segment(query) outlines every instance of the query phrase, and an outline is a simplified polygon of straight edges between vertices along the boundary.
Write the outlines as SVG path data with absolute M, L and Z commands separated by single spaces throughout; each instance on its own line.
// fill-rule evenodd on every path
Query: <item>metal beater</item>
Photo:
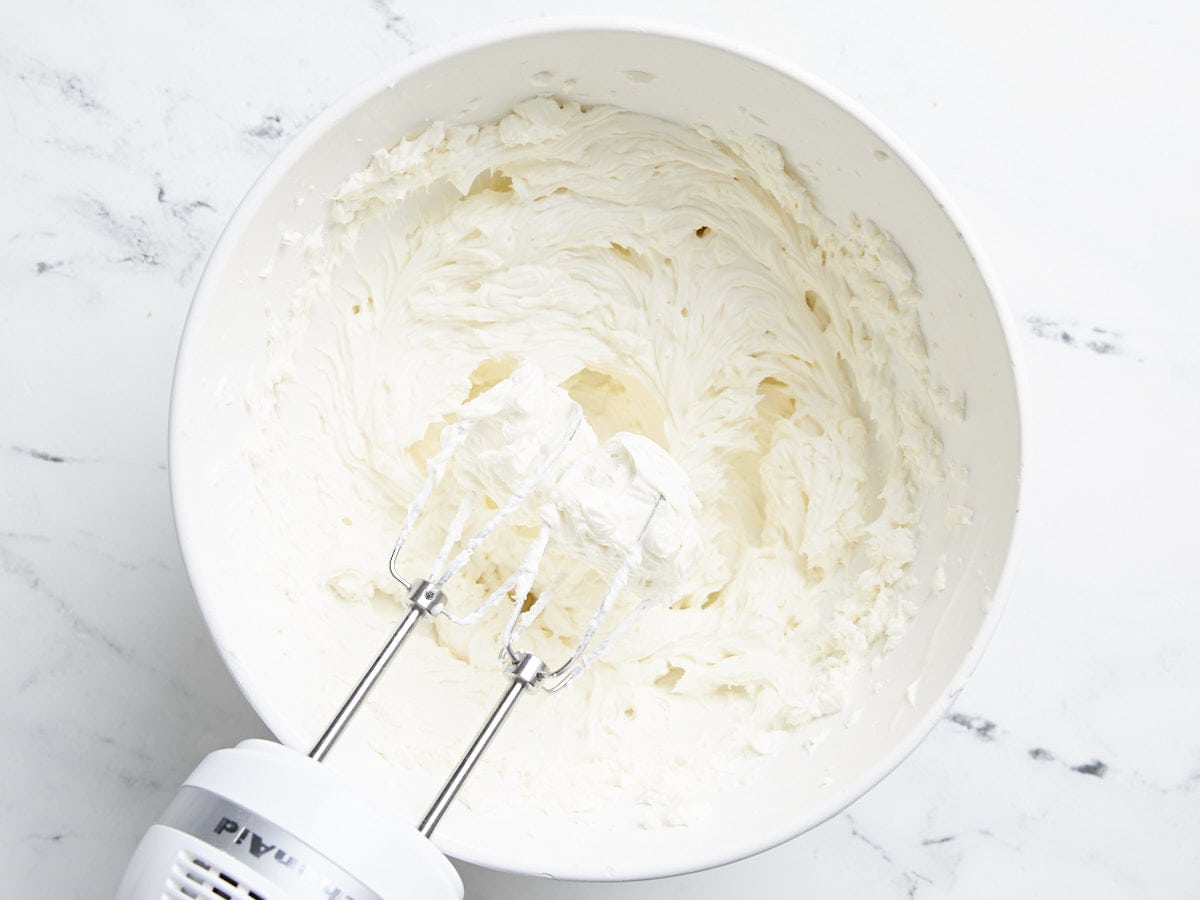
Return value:
M 642 539 L 664 498 L 659 494 L 629 552 L 624 554 L 596 611 L 576 645 L 562 664 L 550 669 L 541 658 L 517 646 L 524 631 L 553 600 L 554 589 L 546 590 L 528 610 L 522 612 L 551 532 L 545 524 L 531 543 L 526 559 L 474 610 L 464 616 L 450 612 L 443 589 L 502 522 L 523 503 L 556 464 L 573 439 L 583 419 L 582 408 L 574 402 L 569 425 L 555 446 L 469 539 L 463 539 L 464 526 L 476 507 L 478 498 L 472 495 L 465 497 L 449 527 L 445 541 L 428 578 L 411 582 L 397 571 L 397 558 L 432 494 L 444 476 L 455 454 L 470 433 L 470 423 L 458 422 L 438 455 L 430 461 L 424 483 L 409 507 L 389 560 L 389 572 L 409 593 L 406 614 L 308 755 L 319 762 L 325 758 L 418 622 L 425 617 L 443 616 L 457 625 L 473 625 L 505 597 L 514 595 L 513 611 L 502 634 L 500 658 L 511 678 L 508 686 L 418 826 L 421 835 L 430 836 L 525 689 L 537 686 L 553 694 L 569 684 L 615 640 L 649 604 L 642 602 L 597 647 L 591 645 L 640 560 Z M 454 546 L 461 545 L 459 552 L 450 559 Z

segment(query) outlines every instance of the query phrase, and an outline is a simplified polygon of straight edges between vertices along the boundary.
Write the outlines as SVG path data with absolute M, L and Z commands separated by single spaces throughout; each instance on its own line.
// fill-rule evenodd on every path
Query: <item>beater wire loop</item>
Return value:
M 583 409 L 578 403 L 573 403 L 567 428 L 548 454 L 543 454 L 510 496 L 505 500 L 470 539 L 463 543 L 466 526 L 479 501 L 478 492 L 472 491 L 464 495 L 450 524 L 429 578 L 433 590 L 440 591 L 458 573 L 508 516 L 512 514 L 547 477 L 569 446 L 583 421 Z M 470 436 L 475 423 L 469 420 L 461 420 L 450 426 L 441 450 L 429 461 L 421 487 L 410 503 L 389 560 L 389 571 L 407 590 L 412 584 L 397 572 L 397 560 L 402 549 L 436 488 L 446 475 L 455 454 Z M 454 614 L 443 605 L 436 612 L 458 625 L 468 625 L 478 621 L 511 591 L 518 587 L 521 595 L 527 595 L 549 535 L 539 534 L 525 563 L 490 594 L 481 606 L 466 614 Z M 461 545 L 459 552 L 451 558 L 454 547 Z
M 574 680 L 593 662 L 656 601 L 643 599 L 595 648 L 588 652 L 596 636 L 608 618 L 617 599 L 626 588 L 633 573 L 641 564 L 644 552 L 644 540 L 650 525 L 665 499 L 660 493 L 641 528 L 636 540 L 622 558 L 595 613 L 588 622 L 581 637 L 563 663 L 556 668 L 541 670 L 536 683 L 548 692 L 555 693 Z M 502 658 L 506 655 L 514 663 L 526 653 L 515 646 L 525 631 L 549 605 L 559 583 L 554 581 L 527 612 L 521 613 L 527 592 L 515 597 L 513 612 L 501 638 L 503 643 Z

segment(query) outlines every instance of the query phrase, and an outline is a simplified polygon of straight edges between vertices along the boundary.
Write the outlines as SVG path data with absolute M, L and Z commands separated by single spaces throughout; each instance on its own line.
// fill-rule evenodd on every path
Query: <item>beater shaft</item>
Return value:
M 427 581 L 419 581 L 411 591 L 409 609 L 380 652 L 345 701 L 321 737 L 309 753 L 309 757 L 317 761 L 323 761 L 415 626 L 423 615 L 436 613 L 445 603 L 444 595 Z
M 520 695 L 536 682 L 543 669 L 543 661 L 532 654 L 523 654 L 511 670 L 512 680 L 501 699 L 480 730 L 421 822 L 419 826 L 420 833 L 426 837 L 430 837 L 462 786 L 508 716 Z

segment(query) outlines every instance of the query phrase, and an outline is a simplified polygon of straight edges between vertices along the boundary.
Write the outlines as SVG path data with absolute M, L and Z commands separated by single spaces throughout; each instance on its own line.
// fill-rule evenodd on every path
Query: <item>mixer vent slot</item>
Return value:
M 267 900 L 266 897 L 193 853 L 180 852 L 168 878 L 164 899 L 169 900 L 211 900 L 216 897 L 222 900 Z

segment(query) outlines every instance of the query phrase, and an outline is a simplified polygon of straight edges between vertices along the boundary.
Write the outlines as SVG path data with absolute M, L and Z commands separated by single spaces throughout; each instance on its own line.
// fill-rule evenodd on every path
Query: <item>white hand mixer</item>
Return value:
M 642 559 L 643 538 L 665 498 L 659 492 L 636 538 L 624 546 L 602 601 L 566 660 L 555 668 L 517 646 L 523 633 L 552 600 L 553 588 L 543 591 L 531 608 L 523 611 L 554 523 L 544 520 L 521 565 L 467 616 L 450 612 L 443 588 L 508 516 L 550 477 L 583 421 L 582 409 L 570 400 L 566 426 L 549 443 L 543 441 L 520 482 L 468 540 L 462 534 L 478 503 L 477 492 L 469 491 L 458 508 L 430 577 L 411 584 L 396 572 L 401 549 L 454 456 L 486 418 L 467 414 L 447 429 L 440 452 L 430 461 L 425 482 L 410 505 L 388 563 L 391 574 L 408 592 L 408 611 L 307 756 L 270 740 L 248 740 L 205 757 L 137 847 L 117 894 L 118 900 L 221 898 L 225 900 L 316 900 L 388 900 L 399 897 L 462 900 L 464 885 L 449 862 L 428 839 L 521 695 L 532 686 L 558 692 L 593 662 L 651 601 L 645 599 L 600 642 L 595 637 Z M 417 827 L 386 818 L 359 798 L 336 774 L 322 763 L 417 623 L 424 617 L 444 616 L 457 625 L 472 625 L 509 594 L 514 597 L 514 608 L 500 639 L 509 685 Z M 462 408 L 464 413 L 488 407 L 486 393 Z

